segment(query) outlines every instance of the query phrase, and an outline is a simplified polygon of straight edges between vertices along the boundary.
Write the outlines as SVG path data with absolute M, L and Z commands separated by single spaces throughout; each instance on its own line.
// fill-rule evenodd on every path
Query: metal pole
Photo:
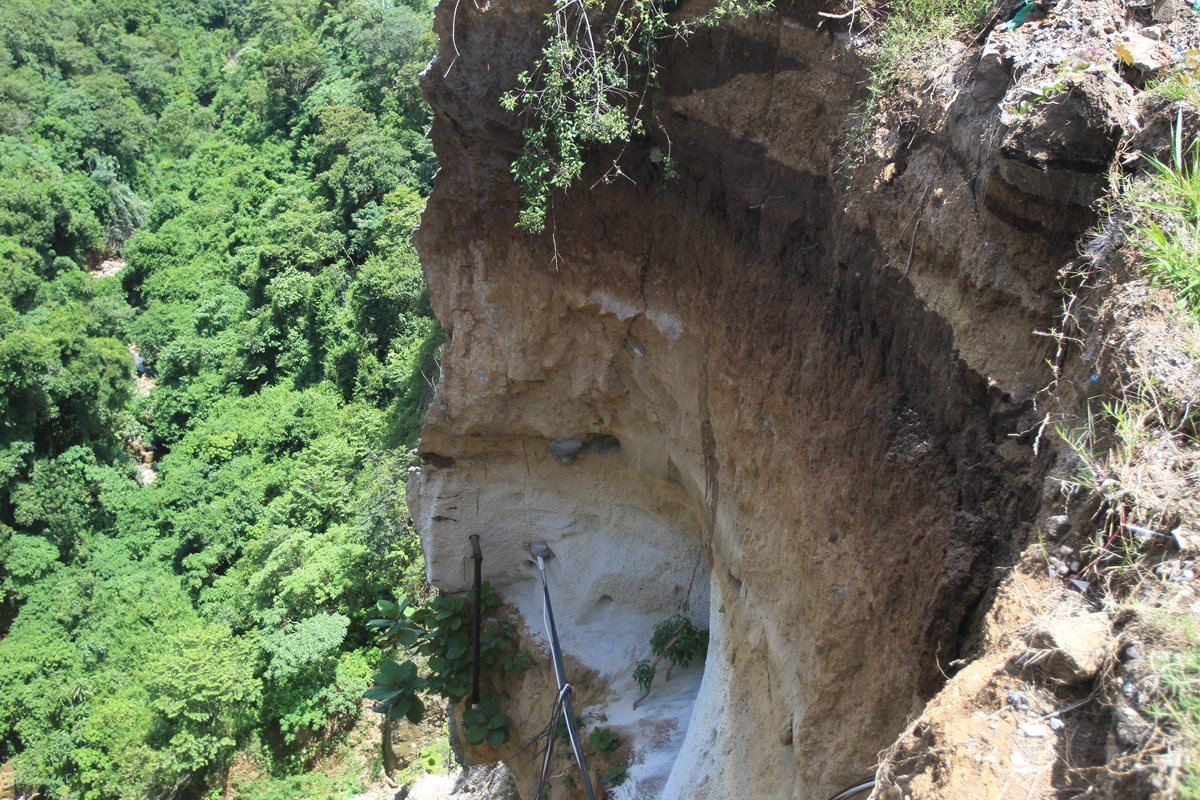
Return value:
M 480 534 L 472 534 L 469 538 L 472 550 L 472 556 L 474 563 L 474 594 L 473 627 L 472 635 L 473 641 L 473 650 L 471 684 L 472 688 L 469 703 L 472 708 L 480 702 L 479 692 L 481 649 L 481 615 L 482 611 L 481 580 L 481 567 L 483 559 L 480 546 Z
M 550 641 L 553 662 L 560 693 L 562 710 L 570 744 L 580 771 L 584 788 L 588 800 L 594 800 L 594 791 L 592 786 L 576 724 L 572 698 L 572 688 L 566 679 L 565 668 L 555 626 L 543 559 L 542 555 L 536 555 L 537 561 L 543 587 L 545 620 Z

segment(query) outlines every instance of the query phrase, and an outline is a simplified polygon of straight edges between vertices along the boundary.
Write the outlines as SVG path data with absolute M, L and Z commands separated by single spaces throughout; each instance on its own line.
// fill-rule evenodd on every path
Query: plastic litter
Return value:
M 1031 0 L 1023 5 L 1005 25 L 1005 31 L 1012 31 L 1024 23 L 1029 14 L 1036 8 L 1036 2 Z M 1195 1 L 1200 4 L 1200 0 Z

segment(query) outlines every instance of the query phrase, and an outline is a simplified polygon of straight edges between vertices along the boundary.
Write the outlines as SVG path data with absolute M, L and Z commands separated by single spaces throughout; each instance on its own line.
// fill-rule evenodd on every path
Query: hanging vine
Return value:
M 554 192 L 568 189 L 581 176 L 587 150 L 595 145 L 626 144 L 647 132 L 647 120 L 659 130 L 650 105 L 654 90 L 659 87 L 659 60 L 663 45 L 671 39 L 685 40 L 699 30 L 714 27 L 731 18 L 742 18 L 769 9 L 772 0 L 718 0 L 702 15 L 689 17 L 674 13 L 679 0 L 559 0 L 545 21 L 550 35 L 534 67 L 517 77 L 517 86 L 502 97 L 501 104 L 507 110 L 521 114 L 525 119 L 523 150 L 512 166 L 512 173 L 520 189 L 522 206 L 516 226 L 532 234 L 544 230 Z M 603 181 L 623 174 L 620 164 L 624 147 L 605 171 Z M 664 152 L 656 151 L 666 173 L 671 171 L 669 138 Z

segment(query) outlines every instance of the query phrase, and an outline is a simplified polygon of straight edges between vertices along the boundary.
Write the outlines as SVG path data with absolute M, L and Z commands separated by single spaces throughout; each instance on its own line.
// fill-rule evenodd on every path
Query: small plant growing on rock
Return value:
M 374 686 L 363 695 L 377 702 L 373 709 L 394 719 L 404 716 L 414 723 L 421 722 L 425 707 L 418 693 L 432 692 L 456 704 L 465 700 L 470 692 L 472 604 L 466 599 L 442 595 L 422 606 L 411 606 L 405 597 L 397 601 L 381 600 L 375 605 L 379 616 L 366 623 L 378 632 L 377 642 L 385 646 L 398 646 L 410 655 L 423 657 L 425 668 L 422 675 L 414 661 L 385 662 L 373 677 Z M 485 621 L 480 634 L 480 660 L 482 668 L 509 671 L 527 669 L 529 662 L 527 654 L 516 649 L 517 632 L 511 623 L 494 617 L 501 601 L 484 582 L 481 595 L 481 611 Z M 502 745 L 508 740 L 512 719 L 501 713 L 499 698 L 489 697 L 464 713 L 467 742 L 473 744 Z
M 377 635 L 378 640 L 397 644 L 403 647 L 412 647 L 417 641 L 417 629 L 409 621 L 409 600 L 402 596 L 397 603 L 383 598 L 377 601 L 376 607 L 379 617 L 372 619 L 367 623 L 368 627 L 379 629 Z
M 1052 81 L 1026 90 L 1019 100 L 1015 100 L 1010 104 L 1006 104 L 1002 109 L 1002 119 L 1008 124 L 1015 124 L 1018 119 L 1034 111 L 1040 105 L 1052 99 L 1067 90 L 1070 84 L 1066 78 L 1059 77 Z
M 648 696 L 660 661 L 665 658 L 669 663 L 666 677 L 668 681 L 672 670 L 676 665 L 685 668 L 691 664 L 692 660 L 706 653 L 709 635 L 707 630 L 697 628 L 689 619 L 677 613 L 655 625 L 650 642 L 653 658 L 639 661 L 635 666 L 633 674 L 634 681 L 643 691 L 633 704 L 634 710 Z
M 648 659 L 644 659 L 637 662 L 634 669 L 633 678 L 636 684 L 644 690 L 648 690 L 656 673 L 656 666 Z
M 623 784 L 628 779 L 628 767 L 624 764 L 619 764 L 607 768 L 602 774 L 602 780 L 608 786 L 614 788 Z
M 1147 85 L 1148 90 L 1171 101 L 1186 103 L 1194 108 L 1200 108 L 1200 48 L 1191 48 L 1185 52 L 1183 58 L 1161 79 Z
M 698 629 L 687 617 L 677 614 L 656 625 L 650 643 L 653 654 L 665 657 L 674 665 L 686 668 L 695 657 L 706 652 L 708 639 L 708 630 Z
M 419 723 L 423 717 L 425 709 L 424 704 L 418 694 L 427 684 L 421 679 L 414 663 L 409 661 L 399 664 L 390 660 L 382 664 L 380 669 L 373 677 L 375 686 L 367 690 L 364 696 L 368 699 L 376 701 L 372 711 L 386 714 L 393 719 L 403 716 L 414 724 Z
M 1172 133 L 1172 149 L 1169 163 L 1147 156 L 1151 171 L 1150 180 L 1134 203 L 1142 212 L 1143 222 L 1131 226 L 1134 240 L 1142 257 L 1144 268 L 1154 283 L 1165 286 L 1175 294 L 1181 305 L 1200 319 L 1200 256 L 1196 253 L 1200 244 L 1200 140 L 1194 139 L 1186 146 L 1181 109 L 1176 126 Z
M 590 733 L 587 740 L 588 745 L 592 747 L 604 757 L 609 757 L 617 750 L 620 745 L 620 735 L 615 731 L 610 728 L 597 728 Z
M 512 721 L 510 717 L 501 713 L 500 700 L 495 697 L 486 697 L 476 707 L 466 710 L 463 715 L 466 739 L 469 744 L 476 745 L 486 742 L 489 746 L 498 747 L 508 741 Z

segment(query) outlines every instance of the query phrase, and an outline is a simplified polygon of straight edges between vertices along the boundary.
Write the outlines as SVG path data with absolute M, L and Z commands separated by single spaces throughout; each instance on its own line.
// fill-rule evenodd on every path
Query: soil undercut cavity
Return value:
M 422 439 L 425 466 L 410 475 L 409 494 L 436 587 L 464 592 L 470 584 L 470 533 L 481 534 L 485 576 L 523 621 L 531 649 L 544 654 L 540 584 L 527 545 L 544 539 L 555 553 L 548 570 L 563 648 L 580 674 L 579 706 L 628 738 L 628 777 L 614 796 L 681 798 L 782 797 L 819 800 L 874 773 L 880 754 L 954 673 L 974 645 L 1002 569 L 1039 510 L 1048 451 L 1033 448 L 1041 415 L 1033 403 L 1054 344 L 1034 334 L 1056 318 L 1057 268 L 1074 256 L 1076 236 L 1093 222 L 1094 165 L 1111 157 L 1120 130 L 1088 142 L 1089 162 L 1068 196 L 1050 188 L 1083 167 L 1067 162 L 1029 166 L 1061 128 L 1033 114 L 1009 126 L 1001 122 L 1001 101 L 1015 84 L 1013 58 L 978 45 L 948 45 L 937 77 L 863 133 L 858 119 L 865 65 L 845 31 L 817 14 L 825 4 L 781 1 L 769 18 L 729 23 L 668 51 L 657 109 L 679 173 L 668 180 L 654 155 L 659 139 L 634 142 L 625 159 L 631 179 L 584 186 L 556 199 L 547 233 L 533 237 L 514 229 L 519 204 L 509 168 L 520 147 L 520 122 L 498 104 L 540 48 L 546 2 L 443 3 L 438 18 L 443 54 L 427 71 L 425 89 L 436 115 L 433 137 L 442 167 L 418 237 L 435 309 L 446 330 L 442 379 Z M 662 680 L 638 710 L 632 672 L 656 623 L 680 610 L 711 633 L 705 661 Z M 542 664 L 511 689 L 517 735 L 503 757 L 539 731 L 551 713 L 554 684 Z M 1086 78 L 1065 116 L 1089 114 L 1120 92 Z M 533 796 L 539 766 L 512 761 L 523 796 Z M 574 796 L 561 780 L 551 796 Z

